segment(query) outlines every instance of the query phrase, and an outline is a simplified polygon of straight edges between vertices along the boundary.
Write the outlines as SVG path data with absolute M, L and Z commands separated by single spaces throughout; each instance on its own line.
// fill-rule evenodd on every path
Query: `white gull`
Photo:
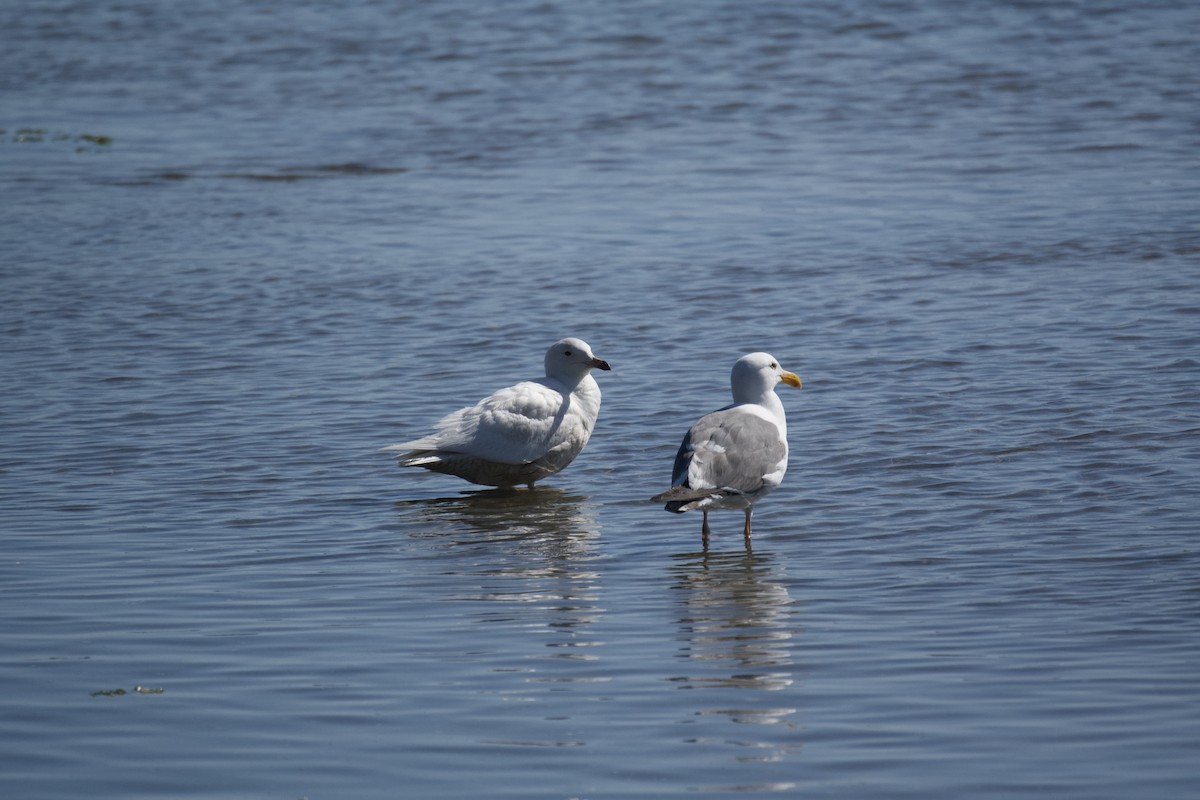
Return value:
M 499 390 L 475 404 L 451 413 L 435 424 L 436 431 L 419 439 L 385 447 L 385 451 L 400 451 L 399 466 L 424 468 L 435 472 L 454 475 L 472 483 L 507 488 L 522 484 L 532 489 L 536 481 L 562 470 L 578 455 L 591 437 L 601 402 L 601 392 L 591 373 L 592 369 L 611 370 L 607 362 L 594 356 L 588 343 L 576 338 L 564 338 L 550 347 L 545 356 L 545 378 L 520 382 Z

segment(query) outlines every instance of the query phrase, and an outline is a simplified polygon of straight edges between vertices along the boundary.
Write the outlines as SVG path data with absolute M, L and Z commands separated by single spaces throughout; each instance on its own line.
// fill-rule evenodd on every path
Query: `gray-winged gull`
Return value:
M 473 483 L 506 488 L 524 484 L 533 489 L 534 482 L 563 469 L 579 454 L 590 438 L 601 403 L 601 392 L 590 372 L 594 369 L 611 370 L 609 363 L 594 356 L 588 343 L 576 338 L 565 338 L 553 344 L 545 354 L 545 378 L 525 381 L 499 390 L 474 405 L 454 411 L 435 424 L 436 432 L 415 440 L 385 447 L 385 451 L 402 451 L 398 457 L 400 467 L 421 467 L 435 472 L 453 475 Z
M 747 548 L 750 544 L 753 504 L 779 486 L 786 471 L 788 459 L 785 410 L 774 389 L 779 382 L 798 388 L 802 385 L 798 376 L 781 368 L 777 359 L 767 353 L 757 352 L 743 356 L 733 366 L 730 378 L 734 403 L 701 417 L 685 435 L 674 462 L 672 487 L 650 499 L 665 503 L 666 510 L 679 513 L 697 509 L 703 510 L 702 539 L 707 549 L 709 532 L 708 512 L 716 508 L 743 508 L 745 513 L 744 537 Z

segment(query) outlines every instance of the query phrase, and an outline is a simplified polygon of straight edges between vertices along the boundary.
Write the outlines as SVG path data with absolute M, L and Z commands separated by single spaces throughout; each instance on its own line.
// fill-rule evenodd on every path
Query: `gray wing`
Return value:
M 675 459 L 672 484 L 697 489 L 730 489 L 742 493 L 752 493 L 762 488 L 764 476 L 776 471 L 786 455 L 786 445 L 776 425 L 755 415 L 731 406 L 704 416 L 693 425 L 684 438 Z

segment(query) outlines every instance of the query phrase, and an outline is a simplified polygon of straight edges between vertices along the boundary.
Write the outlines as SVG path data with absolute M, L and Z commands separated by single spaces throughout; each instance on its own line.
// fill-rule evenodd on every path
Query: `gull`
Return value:
M 751 520 L 754 504 L 780 485 L 786 471 L 788 460 L 785 410 L 774 388 L 781 382 L 796 388 L 802 387 L 798 375 L 783 369 L 776 358 L 765 352 L 754 352 L 737 359 L 731 371 L 732 404 L 701 417 L 685 435 L 676 456 L 671 488 L 650 499 L 656 502 L 666 502 L 665 510 L 680 513 L 699 508 L 703 512 L 702 539 L 706 550 L 709 536 L 708 512 L 717 508 L 742 508 L 745 514 L 744 538 L 747 549 L 751 547 Z
M 565 338 L 552 345 L 545 354 L 545 378 L 523 381 L 497 391 L 472 406 L 462 408 L 437 421 L 434 432 L 418 439 L 385 447 L 383 451 L 400 451 L 398 462 L 401 467 L 420 467 L 435 472 L 452 475 L 477 484 L 506 488 L 523 484 L 532 489 L 536 481 L 563 470 L 581 451 L 591 436 L 601 402 L 601 392 L 591 373 L 592 369 L 611 370 L 609 363 L 594 356 L 589 344 L 577 338 Z

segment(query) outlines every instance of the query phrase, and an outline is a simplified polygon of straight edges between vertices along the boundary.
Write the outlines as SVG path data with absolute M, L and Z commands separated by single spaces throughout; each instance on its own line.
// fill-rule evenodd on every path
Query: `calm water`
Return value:
M 863 798 L 1182 798 L 1200 782 L 1200 18 L 1195 2 L 659 2 L 185 3 L 17 2 L 0 5 L 0 332 L 0 794 L 15 798 L 616 798 L 780 796 Z M 613 364 L 595 437 L 575 464 L 533 494 L 497 495 L 442 476 L 401 474 L 376 448 L 420 434 L 440 415 L 510 381 L 538 374 L 545 346 L 563 335 L 580 335 Z M 785 392 L 793 460 L 784 486 L 759 508 L 753 554 L 742 549 L 739 513 L 714 514 L 713 548 L 700 551 L 698 518 L 669 515 L 645 499 L 666 486 L 677 441 L 695 416 L 725 403 L 732 360 L 762 348 L 805 379 L 803 392 Z

